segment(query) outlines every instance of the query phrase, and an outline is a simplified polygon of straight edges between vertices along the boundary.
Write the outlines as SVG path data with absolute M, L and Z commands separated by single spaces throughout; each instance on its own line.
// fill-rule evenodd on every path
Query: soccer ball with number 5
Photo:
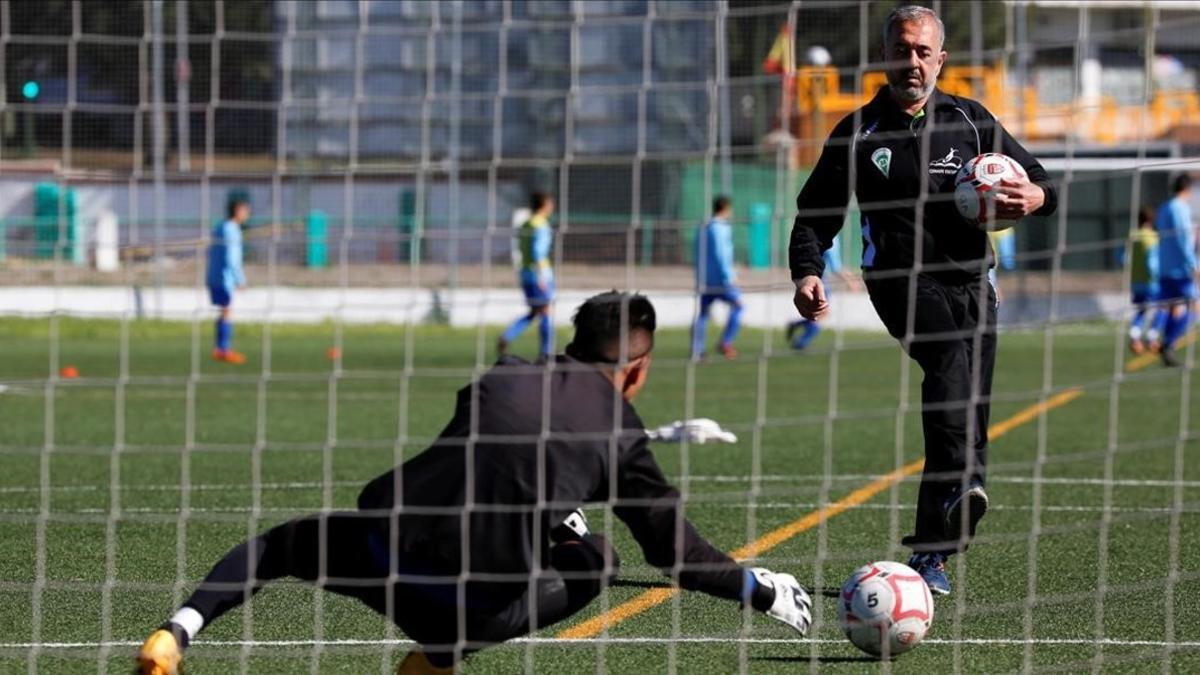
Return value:
M 856 570 L 845 583 L 838 600 L 838 619 L 843 630 L 853 644 L 870 655 L 886 658 L 895 656 L 911 649 L 921 642 L 930 627 L 933 616 L 933 602 L 931 594 L 924 580 L 911 568 L 898 562 L 881 561 L 866 565 Z

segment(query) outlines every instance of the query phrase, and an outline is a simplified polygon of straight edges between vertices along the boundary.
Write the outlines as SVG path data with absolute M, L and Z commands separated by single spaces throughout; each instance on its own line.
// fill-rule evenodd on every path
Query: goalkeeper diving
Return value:
M 235 547 L 218 563 L 178 611 L 146 640 L 137 657 L 140 673 L 171 674 L 180 670 L 183 651 L 203 628 L 274 580 L 292 576 L 355 599 L 392 621 L 418 644 L 401 662 L 398 673 L 447 673 L 473 652 L 569 619 L 588 605 L 617 574 L 620 558 L 605 538 L 589 532 L 580 507 L 588 503 L 607 504 L 632 533 L 647 560 L 684 587 L 749 606 L 806 634 L 811 621 L 811 599 L 793 576 L 743 567 L 708 542 L 681 515 L 681 494 L 668 483 L 648 447 L 648 432 L 630 403 L 648 380 L 654 344 L 656 312 L 646 297 L 612 291 L 589 298 L 575 313 L 573 339 L 564 353 L 542 364 L 507 356 L 459 391 L 452 418 L 429 449 L 368 483 L 359 496 L 357 510 L 320 513 L 289 521 Z

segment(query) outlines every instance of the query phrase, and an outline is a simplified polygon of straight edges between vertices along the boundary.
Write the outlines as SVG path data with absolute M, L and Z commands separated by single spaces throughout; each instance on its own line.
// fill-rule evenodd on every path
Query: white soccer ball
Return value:
M 838 620 L 848 639 L 861 650 L 873 656 L 888 658 L 904 653 L 919 644 L 929 630 L 933 617 L 933 599 L 926 583 L 912 568 L 897 562 L 882 561 L 866 565 L 856 570 L 844 584 L 838 602 Z
M 1015 225 L 1017 221 L 997 219 L 995 213 L 995 190 L 998 182 L 1007 179 L 1028 177 L 1025 170 L 1019 163 L 1006 155 L 998 153 L 987 153 L 976 156 L 961 167 L 956 176 L 954 198 L 958 210 L 965 220 L 983 229 L 991 231 L 1007 229 Z

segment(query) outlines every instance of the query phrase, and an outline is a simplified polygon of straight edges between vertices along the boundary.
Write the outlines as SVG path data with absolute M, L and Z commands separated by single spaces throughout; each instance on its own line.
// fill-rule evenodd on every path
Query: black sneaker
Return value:
M 957 492 L 944 503 L 943 509 L 946 535 L 957 540 L 962 539 L 964 522 L 967 530 L 966 535 L 967 540 L 974 538 L 977 525 L 987 511 L 988 505 L 988 497 L 982 485 L 973 481 L 963 490 Z

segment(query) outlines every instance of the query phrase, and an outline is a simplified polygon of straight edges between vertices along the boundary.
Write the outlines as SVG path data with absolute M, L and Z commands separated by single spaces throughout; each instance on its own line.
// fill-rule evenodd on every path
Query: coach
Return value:
M 935 82 L 946 60 L 944 26 L 934 10 L 910 5 L 893 10 L 884 24 L 882 54 L 888 82 L 869 103 L 841 121 L 834 129 L 799 196 L 789 252 L 797 308 L 806 319 L 819 319 L 830 311 L 822 279 L 823 255 L 842 226 L 852 191 L 857 195 L 861 214 L 864 278 L 872 304 L 886 328 L 923 370 L 922 413 L 926 462 L 918 498 L 915 533 L 903 540 L 915 552 L 909 562 L 936 594 L 950 593 L 944 569 L 948 555 L 965 548 L 986 508 L 985 477 L 989 404 L 996 345 L 996 294 L 986 275 L 994 260 L 986 233 L 963 220 L 953 203 L 954 177 L 964 162 L 984 152 L 1002 152 L 1024 166 L 1029 178 L 1000 183 L 996 217 L 1006 219 L 1053 213 L 1057 196 L 1044 168 L 977 102 L 938 91 Z

